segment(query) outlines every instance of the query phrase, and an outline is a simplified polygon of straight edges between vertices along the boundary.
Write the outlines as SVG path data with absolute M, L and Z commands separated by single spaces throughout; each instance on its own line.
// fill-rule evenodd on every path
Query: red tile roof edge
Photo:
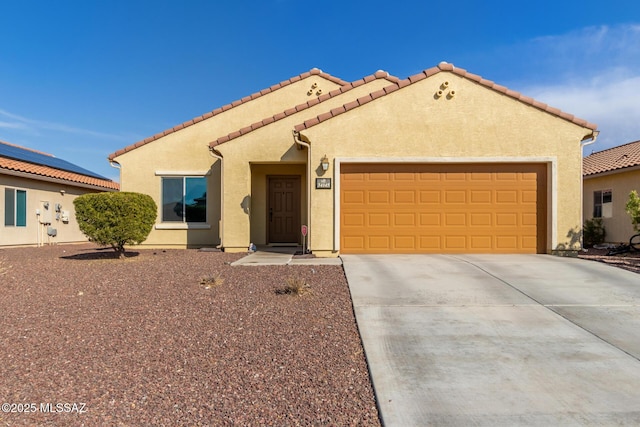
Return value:
M 111 162 L 116 157 L 140 147 L 174 132 L 189 126 L 255 99 L 282 88 L 308 77 L 315 75 L 320 76 L 341 86 L 349 84 L 350 83 L 324 72 L 317 68 L 314 68 L 309 71 L 290 78 L 272 86 L 261 90 L 253 94 L 232 102 L 195 118 L 187 121 L 172 128 L 156 134 L 152 136 L 123 148 L 109 155 L 108 158 Z
M 378 70 L 377 72 L 350 83 L 345 84 L 327 93 L 311 99 L 305 103 L 303 103 L 270 117 L 266 118 L 259 122 L 254 123 L 230 134 L 221 137 L 210 143 L 210 147 L 214 147 L 232 140 L 262 127 L 270 124 L 302 111 L 334 97 L 338 96 L 364 84 L 379 79 L 384 79 L 396 85 L 401 80 L 396 77 L 391 75 L 384 71 Z
M 23 161 L 0 156 L 0 171 L 5 170 L 18 172 L 33 175 L 35 180 L 38 176 L 52 178 L 67 181 L 72 185 L 76 183 L 109 190 L 119 190 L 119 183 L 109 180 L 101 179 L 50 167 L 51 166 L 38 165 Z
M 640 140 L 595 152 L 583 158 L 583 176 L 590 176 L 602 173 L 625 169 L 637 166 L 640 166 Z
M 479 76 L 468 72 L 464 69 L 455 67 L 453 64 L 442 62 L 436 66 L 423 71 L 398 82 L 396 88 L 391 87 L 393 90 L 384 89 L 386 93 L 384 94 L 377 92 L 366 97 L 358 99 L 358 104 L 351 103 L 344 106 L 344 110 L 337 114 L 341 114 L 350 110 L 358 107 L 372 100 L 388 94 L 396 89 L 400 89 L 431 76 L 444 71 L 453 73 L 459 76 L 475 82 L 510 97 L 578 125 L 593 130 L 597 130 L 597 125 L 575 117 L 558 109 L 551 107 L 546 104 L 539 102 L 516 91 L 511 90 Z M 329 117 L 323 116 L 322 120 L 315 118 L 306 121 L 294 127 L 296 131 L 302 131 L 334 116 Z

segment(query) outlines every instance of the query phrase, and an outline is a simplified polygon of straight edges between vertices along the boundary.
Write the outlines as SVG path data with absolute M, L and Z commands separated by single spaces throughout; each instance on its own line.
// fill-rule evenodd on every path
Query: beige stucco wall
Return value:
M 583 182 L 584 193 L 583 210 L 585 220 L 593 218 L 593 191 L 612 190 L 612 216 L 609 218 L 603 218 L 603 222 L 606 232 L 606 241 L 613 243 L 626 243 L 635 232 L 632 225 L 631 220 L 625 209 L 629 194 L 633 190 L 640 191 L 640 169 L 609 174 L 592 177 L 586 177 Z
M 390 161 L 447 161 L 451 162 L 506 161 L 513 159 L 520 161 L 540 161 L 548 164 L 548 250 L 576 248 L 581 223 L 581 140 L 591 131 L 448 72 L 442 72 L 312 127 L 301 133 L 311 141 L 311 156 L 313 165 L 325 154 L 331 159 L 332 167 L 328 172 L 333 179 L 333 191 L 312 189 L 311 222 L 311 249 L 317 253 L 329 254 L 338 246 L 334 234 L 334 224 L 340 219 L 334 196 L 339 179 L 335 161 L 379 160 Z M 454 98 L 434 96 L 444 81 L 449 81 L 448 90 L 456 90 Z M 314 171 L 312 181 L 319 175 Z
M 0 174 L 0 246 L 33 245 L 86 242 L 87 238 L 81 233 L 76 220 L 74 211 L 73 200 L 84 193 L 98 191 L 73 186 L 67 184 L 42 181 L 22 177 Z M 26 226 L 5 226 L 4 210 L 5 206 L 5 188 L 20 190 L 26 191 Z M 61 211 L 69 211 L 69 222 L 64 222 L 61 217 L 56 219 L 56 204 L 61 205 Z M 46 218 L 51 222 L 50 226 L 57 230 L 57 236 L 53 237 L 47 235 L 47 225 L 40 222 Z M 44 202 L 49 202 L 49 209 L 44 209 Z M 36 215 L 36 209 L 40 209 L 40 216 Z
M 224 156 L 224 197 L 223 244 L 226 251 L 244 251 L 251 242 L 258 244 L 264 242 L 266 234 L 263 219 L 266 214 L 266 202 L 262 203 L 261 199 L 266 190 L 262 190 L 257 181 L 266 179 L 266 174 L 259 169 L 253 168 L 260 175 L 252 178 L 252 165 L 261 164 L 282 165 L 283 174 L 288 174 L 289 164 L 307 164 L 307 151 L 300 149 L 294 141 L 292 132 L 295 125 L 370 93 L 390 85 L 390 81 L 383 79 L 376 79 L 326 100 L 321 103 L 291 115 L 215 147 Z M 296 172 L 301 175 L 303 184 L 302 197 L 303 224 L 306 216 L 306 170 L 298 167 Z M 253 206 L 251 219 L 246 213 L 246 200 L 251 200 Z M 312 170 L 319 165 L 320 159 L 312 158 Z M 276 174 L 278 168 L 271 167 L 268 174 Z M 255 190 L 257 194 L 251 194 Z
M 210 142 L 297 105 L 307 102 L 312 97 L 307 94 L 312 84 L 316 83 L 326 93 L 340 86 L 316 74 L 236 106 L 224 112 L 182 129 L 114 158 L 121 166 L 120 177 L 121 191 L 133 191 L 149 194 L 158 204 L 158 222 L 143 245 L 158 247 L 187 247 L 214 246 L 220 244 L 220 195 L 221 165 L 219 160 L 210 156 L 208 146 Z M 207 225 L 192 226 L 161 223 L 161 176 L 166 172 L 177 174 L 197 176 L 206 173 L 208 189 L 207 198 Z M 235 191 L 242 191 L 243 197 L 250 193 L 250 181 L 235 183 L 232 179 L 225 182 Z M 239 167 L 244 168 L 249 174 L 248 152 L 241 152 L 240 156 L 244 160 Z M 242 240 L 244 249 L 249 242 L 248 232 Z M 230 221 L 244 222 L 243 214 Z M 233 160 L 225 161 L 225 166 L 233 167 Z M 243 211 L 238 202 L 234 214 Z

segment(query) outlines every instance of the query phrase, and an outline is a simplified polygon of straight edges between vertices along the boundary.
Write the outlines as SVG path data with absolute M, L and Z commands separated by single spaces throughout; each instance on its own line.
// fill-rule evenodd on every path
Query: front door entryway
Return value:
M 301 183 L 300 176 L 268 176 L 268 187 L 267 228 L 268 234 L 267 239 L 268 243 L 299 243 L 300 227 L 300 203 Z

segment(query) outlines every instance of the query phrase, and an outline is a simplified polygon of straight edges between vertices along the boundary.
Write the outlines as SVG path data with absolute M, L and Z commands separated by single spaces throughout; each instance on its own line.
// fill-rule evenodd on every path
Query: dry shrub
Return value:
M 298 277 L 288 277 L 286 281 L 286 285 L 281 289 L 276 290 L 276 294 L 285 294 L 301 296 L 307 293 L 310 293 L 310 285 L 306 283 L 305 279 Z
M 200 285 L 204 286 L 205 289 L 209 289 L 222 285 L 224 281 L 224 279 L 219 276 L 215 275 L 213 276 L 209 276 L 201 279 L 200 281 Z
M 11 267 L 12 266 L 7 266 L 5 261 L 4 259 L 0 259 L 0 276 L 6 274 Z

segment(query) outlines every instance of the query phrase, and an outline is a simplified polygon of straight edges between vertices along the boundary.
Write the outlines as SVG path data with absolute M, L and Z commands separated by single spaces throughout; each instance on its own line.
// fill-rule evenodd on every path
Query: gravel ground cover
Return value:
M 589 248 L 580 252 L 578 256 L 580 258 L 586 259 L 594 261 L 602 262 L 615 267 L 625 269 L 636 273 L 640 273 L 640 252 L 636 251 L 617 255 L 606 255 L 611 249 L 605 249 Z
M 291 425 L 376 426 L 381 425 L 344 274 L 341 266 L 298 266 L 232 267 L 228 264 L 243 255 L 191 250 L 134 250 L 123 260 L 114 259 L 113 251 L 86 244 L 0 250 L 0 403 L 4 404 L 0 416 L 0 426 L 146 426 Z M 307 282 L 309 292 L 300 297 L 282 293 L 288 281 Z M 223 279 L 215 285 L 213 278 Z

